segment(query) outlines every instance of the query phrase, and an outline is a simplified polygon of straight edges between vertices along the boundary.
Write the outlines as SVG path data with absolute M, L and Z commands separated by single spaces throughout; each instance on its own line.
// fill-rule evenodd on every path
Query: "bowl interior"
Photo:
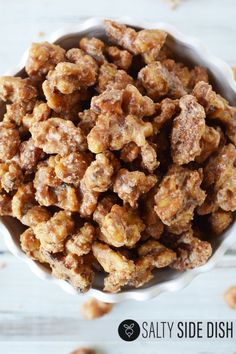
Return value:
M 217 92 L 221 94 L 229 101 L 231 105 L 236 105 L 236 96 L 235 92 L 225 79 L 224 75 L 217 65 L 215 65 L 213 61 L 209 61 L 201 52 L 196 50 L 193 46 L 187 45 L 183 42 L 175 38 L 169 34 L 167 40 L 167 46 L 174 51 L 176 58 L 190 66 L 199 65 L 206 67 L 209 71 L 212 85 Z M 59 38 L 59 39 L 54 42 L 67 50 L 74 47 L 78 47 L 79 41 L 83 36 L 92 37 L 97 37 L 101 39 L 105 39 L 105 32 L 103 27 L 100 25 L 91 27 L 83 31 L 68 34 Z M 167 281 L 173 280 L 181 276 L 181 273 L 168 269 L 163 269 L 161 270 L 156 270 L 153 280 L 145 285 L 141 289 L 150 288 L 158 283 L 160 286 Z M 20 252 L 19 239 L 20 234 L 23 228 L 21 224 L 15 219 L 11 217 L 1 217 L 1 220 L 10 233 L 15 244 Z M 220 244 L 224 242 L 230 233 L 230 228 L 224 235 L 219 238 L 212 239 L 213 257 L 218 249 Z M 96 276 L 93 286 L 93 289 L 102 290 L 104 275 L 100 274 Z M 5 108 L 3 104 L 0 104 L 0 118 L 2 118 Z M 25 72 L 23 68 L 22 70 L 15 74 L 18 76 L 25 77 Z M 38 266 L 48 272 L 49 272 L 48 268 L 41 265 Z M 122 290 L 125 292 L 130 291 L 130 288 L 127 288 Z M 133 28 L 140 29 L 137 26 Z

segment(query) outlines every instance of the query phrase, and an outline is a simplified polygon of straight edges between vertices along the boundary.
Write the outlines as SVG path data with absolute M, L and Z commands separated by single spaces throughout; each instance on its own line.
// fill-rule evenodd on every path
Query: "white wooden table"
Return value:
M 171 11 L 166 3 L 159 0 L 121 0 L 117 1 L 95 0 L 69 0 L 65 1 L 57 0 L 0 0 L 0 75 L 10 68 L 15 66 L 23 52 L 33 40 L 43 40 L 42 32 L 47 35 L 61 26 L 75 24 L 83 17 L 94 16 L 113 16 L 130 15 L 136 17 L 169 22 L 177 26 L 186 33 L 196 36 L 204 42 L 212 51 L 232 65 L 236 63 L 236 23 L 235 19 L 236 9 L 236 0 L 183 0 L 177 10 Z M 86 297 L 73 297 L 65 293 L 53 284 L 37 279 L 25 265 L 11 255 L 0 238 L 0 319 L 0 353 L 15 354 L 67 354 L 81 344 L 79 336 L 71 338 L 66 334 L 68 323 L 78 324 L 81 320 L 80 307 Z M 222 294 L 229 285 L 236 284 L 236 247 L 228 252 L 214 270 L 197 278 L 191 285 L 178 293 L 162 295 L 154 300 L 144 303 L 127 302 L 115 306 L 108 319 L 142 318 L 173 319 L 236 319 L 236 312 L 227 307 L 222 298 Z M 225 342 L 221 344 L 214 342 L 199 342 L 195 345 L 189 342 L 174 343 L 170 342 L 163 343 L 151 342 L 144 345 L 136 344 L 124 344 L 100 343 L 94 342 L 92 332 L 89 345 L 99 349 L 101 353 L 120 354 L 125 354 L 131 351 L 138 354 L 175 353 L 236 353 L 236 343 L 230 342 Z M 102 320 L 98 320 L 97 327 L 102 326 Z

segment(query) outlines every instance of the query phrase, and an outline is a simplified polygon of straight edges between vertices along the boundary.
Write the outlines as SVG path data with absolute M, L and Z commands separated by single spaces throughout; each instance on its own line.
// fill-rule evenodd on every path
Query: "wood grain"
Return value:
M 235 0 L 183 0 L 178 8 L 174 11 L 170 10 L 167 4 L 160 0 L 128 0 L 110 1 L 102 0 L 96 1 L 62 0 L 0 0 L 0 70 L 1 74 L 17 64 L 20 57 L 32 41 L 40 41 L 45 40 L 39 32 L 43 32 L 47 35 L 60 27 L 73 25 L 87 16 L 117 17 L 125 14 L 136 17 L 169 22 L 175 25 L 187 34 L 198 37 L 215 54 L 225 60 L 230 64 L 236 66 L 236 49 L 235 44 L 236 23 L 235 19 L 236 5 Z M 71 323 L 76 327 L 81 321 L 80 306 L 87 296 L 74 297 L 64 292 L 55 285 L 38 279 L 31 272 L 26 265 L 11 255 L 0 237 L 0 264 L 4 263 L 5 267 L 0 268 L 0 353 L 15 354 L 67 354 L 78 346 L 86 344 L 97 348 L 101 354 L 128 354 L 131 350 L 137 354 L 178 353 L 236 353 L 236 344 L 232 342 L 217 343 L 211 342 L 198 342 L 196 346 L 189 342 L 177 343 L 167 342 L 163 343 L 131 344 L 133 346 L 123 344 L 115 345 L 111 343 L 94 343 L 92 335 L 90 343 L 81 343 L 78 335 L 70 333 Z M 236 265 L 236 244 L 222 259 L 215 269 L 198 277 L 185 289 L 176 293 L 163 294 L 154 300 L 144 303 L 129 302 L 118 304 L 107 318 L 121 320 L 127 318 L 142 319 L 153 317 L 161 319 L 236 319 L 236 312 L 228 308 L 223 301 L 222 295 L 227 287 L 236 283 L 235 269 Z M 97 325 L 102 325 L 102 319 Z

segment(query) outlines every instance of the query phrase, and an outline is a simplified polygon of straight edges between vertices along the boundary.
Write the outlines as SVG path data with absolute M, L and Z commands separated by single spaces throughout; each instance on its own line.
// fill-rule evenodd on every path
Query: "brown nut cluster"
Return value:
M 93 285 L 94 277 L 99 273 L 106 273 L 104 279 L 104 290 L 108 292 L 119 292 L 124 286 L 139 287 L 151 280 L 158 269 L 168 267 L 178 271 L 182 271 L 203 265 L 211 255 L 210 236 L 219 236 L 233 223 L 236 206 L 236 107 L 232 107 L 225 99 L 215 92 L 209 82 L 207 70 L 201 66 L 189 67 L 175 59 L 175 55 L 168 46 L 167 33 L 160 30 L 137 30 L 107 19 L 104 24 L 107 38 L 80 38 L 77 47 L 66 50 L 57 45 L 46 42 L 32 44 L 26 66 L 26 77 L 0 77 L 0 98 L 6 106 L 0 125 L 0 215 L 16 217 L 26 228 L 20 238 L 22 250 L 31 258 L 50 267 L 54 276 L 69 282 L 81 292 L 85 292 Z M 109 305 L 90 301 L 85 309 L 87 318 L 95 318 L 110 311 Z

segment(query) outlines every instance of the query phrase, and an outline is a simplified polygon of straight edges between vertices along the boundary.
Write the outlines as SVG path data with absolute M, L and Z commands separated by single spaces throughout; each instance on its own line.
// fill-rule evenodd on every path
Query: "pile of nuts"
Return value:
M 20 238 L 22 250 L 32 259 L 50 266 L 54 276 L 68 281 L 81 292 L 87 291 L 92 285 L 95 274 L 105 272 L 104 291 L 117 293 L 125 286 L 140 287 L 152 279 L 154 269 L 166 267 L 181 271 L 203 265 L 213 253 L 208 237 L 221 235 L 232 222 L 236 204 L 236 108 L 215 92 L 209 83 L 207 69 L 197 66 L 190 68 L 177 61 L 166 43 L 167 33 L 160 30 L 137 30 L 107 19 L 104 26 L 108 37 L 106 43 L 97 38 L 82 38 L 77 47 L 66 51 L 58 45 L 45 42 L 32 44 L 25 69 L 26 77 L 0 77 L 0 97 L 6 108 L 0 127 L 0 215 L 13 216 L 27 227 Z

